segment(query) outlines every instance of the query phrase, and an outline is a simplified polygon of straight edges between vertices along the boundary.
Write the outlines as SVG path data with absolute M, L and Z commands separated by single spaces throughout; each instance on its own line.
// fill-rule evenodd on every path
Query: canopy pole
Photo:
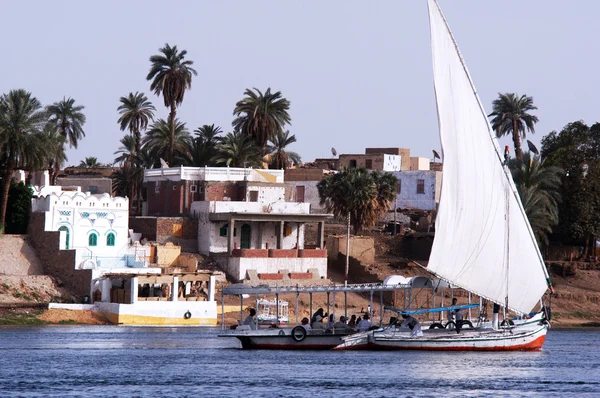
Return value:
M 348 316 L 347 311 L 347 291 L 344 291 L 344 315 L 347 319 Z
M 472 317 L 471 308 L 469 308 L 468 313 L 469 321 L 471 321 Z M 471 304 L 471 292 L 468 292 L 468 304 Z
M 277 291 L 276 296 L 276 327 L 280 326 L 279 325 L 279 294 Z
M 226 329 L 225 328 L 225 310 L 224 295 L 223 288 L 222 290 L 222 297 L 221 308 L 222 314 L 221 318 L 222 322 L 222 330 Z
M 330 310 L 330 292 L 327 292 L 327 314 L 329 314 Z
M 243 323 L 243 295 L 240 294 L 240 325 L 244 324 Z
M 296 316 L 296 325 L 298 325 L 298 317 L 299 309 L 298 311 L 299 305 L 299 293 L 297 290 L 296 295 L 296 310 L 295 308 Z
M 312 292 L 310 292 L 309 295 L 310 300 L 309 301 L 309 317 L 312 317 L 313 311 L 313 305 Z
M 383 291 L 380 291 L 380 318 L 379 327 L 382 327 L 383 321 Z

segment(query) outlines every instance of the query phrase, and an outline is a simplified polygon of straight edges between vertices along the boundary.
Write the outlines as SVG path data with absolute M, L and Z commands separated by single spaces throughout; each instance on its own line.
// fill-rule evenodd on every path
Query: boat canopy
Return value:
M 433 279 L 423 276 L 416 276 L 408 278 L 400 275 L 392 275 L 383 280 L 383 285 L 387 286 L 402 285 L 406 285 L 412 288 L 425 288 L 425 287 L 437 289 L 441 288 L 443 289 L 452 287 L 449 283 L 441 279 L 431 280 Z
M 396 312 L 399 314 L 414 315 L 439 312 L 450 311 L 460 309 L 470 309 L 479 307 L 479 304 L 468 304 L 464 305 L 457 305 L 445 307 L 441 307 L 425 309 L 411 310 L 404 310 L 392 307 L 385 306 L 384 309 L 390 311 Z

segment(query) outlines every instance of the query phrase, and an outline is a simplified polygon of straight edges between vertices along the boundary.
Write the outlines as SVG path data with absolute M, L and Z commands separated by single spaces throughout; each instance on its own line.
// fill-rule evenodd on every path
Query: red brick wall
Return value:
M 132 229 L 136 233 L 142 233 L 142 237 L 152 241 L 156 241 L 157 221 L 157 217 L 129 217 L 129 228 Z
M 327 257 L 327 250 L 325 249 L 308 249 L 304 248 L 306 249 L 300 250 L 298 252 L 298 257 L 303 258 L 323 258 Z
M 52 276 L 64 284 L 65 288 L 75 295 L 80 297 L 90 294 L 91 275 L 91 270 L 75 270 L 75 250 L 59 250 L 59 245 L 60 233 L 56 231 L 44 231 L 44 213 L 38 213 L 36 212 L 31 214 L 28 230 L 28 236 L 29 240 L 36 251 L 42 263 L 45 274 Z
M 268 250 L 266 249 L 233 249 L 232 252 L 232 256 L 234 257 L 257 258 L 264 258 L 268 257 Z
M 268 253 L 270 258 L 294 258 L 298 257 L 298 251 L 295 249 L 269 249 Z
M 147 183 L 147 207 L 148 215 L 163 215 L 167 216 L 171 215 L 180 215 L 184 213 L 184 181 L 179 181 L 175 182 L 171 181 L 152 181 Z M 159 185 L 159 193 L 156 192 L 156 186 Z
M 245 199 L 243 196 L 244 192 L 242 188 L 236 183 L 227 183 L 216 182 L 212 183 L 208 183 L 205 188 L 205 200 L 210 201 L 222 201 L 224 197 L 229 197 L 231 201 L 241 201 Z
M 264 280 L 283 280 L 284 274 L 274 273 L 262 273 L 260 274 L 259 275 L 259 279 Z
M 313 274 L 309 272 L 305 272 L 303 273 L 289 273 L 290 279 L 311 279 L 313 278 Z

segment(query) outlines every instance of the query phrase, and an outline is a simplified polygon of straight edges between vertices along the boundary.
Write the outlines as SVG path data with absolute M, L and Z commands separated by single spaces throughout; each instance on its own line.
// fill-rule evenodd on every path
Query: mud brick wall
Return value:
M 238 183 L 234 182 L 230 183 L 220 183 L 222 182 L 214 183 L 206 183 L 205 190 L 205 201 L 223 201 L 225 197 L 229 197 L 231 201 L 239 201 L 243 200 L 243 190 Z
M 91 270 L 75 270 L 75 250 L 59 250 L 59 245 L 60 233 L 56 231 L 44 231 L 44 213 L 32 213 L 28 229 L 28 239 L 36 251 L 42 263 L 44 273 L 54 277 L 63 283 L 65 287 L 73 294 L 77 296 L 89 295 L 92 275 Z
M 148 240 L 152 241 L 156 241 L 157 221 L 157 217 L 129 217 L 129 229 L 133 229 L 134 233 L 142 233 L 142 237 Z

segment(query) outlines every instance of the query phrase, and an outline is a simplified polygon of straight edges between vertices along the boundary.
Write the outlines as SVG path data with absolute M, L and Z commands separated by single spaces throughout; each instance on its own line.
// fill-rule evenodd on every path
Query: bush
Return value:
M 33 190 L 22 182 L 17 183 L 11 182 L 8 198 L 7 206 L 5 231 L 4 232 L 8 234 L 26 234 L 30 216 L 31 206 L 31 202 L 33 195 Z

